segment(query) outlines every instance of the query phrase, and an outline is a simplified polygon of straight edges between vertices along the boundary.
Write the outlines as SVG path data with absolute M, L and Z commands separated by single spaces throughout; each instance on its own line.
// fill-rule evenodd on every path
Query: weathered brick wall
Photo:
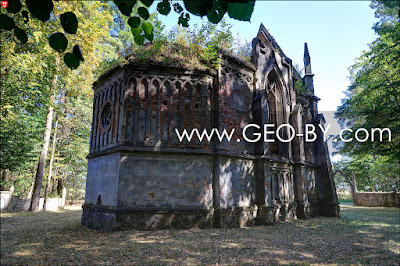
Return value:
M 92 153 L 111 148 L 119 145 L 121 137 L 121 128 L 122 108 L 124 89 L 124 71 L 121 71 L 112 78 L 94 88 L 93 114 L 91 135 L 90 142 L 90 153 Z
M 196 127 L 200 132 L 204 129 L 211 130 L 212 114 L 212 108 L 213 78 L 209 75 L 187 71 L 184 72 L 176 70 L 174 74 L 149 70 L 145 72 L 140 72 L 130 69 L 127 74 L 128 83 L 125 91 L 123 124 L 122 129 L 122 145 L 137 147 L 176 148 L 203 149 L 210 150 L 210 144 L 206 142 L 193 141 L 189 143 L 186 139 L 181 143 L 175 133 L 175 128 L 181 132 L 185 129 L 189 132 Z
M 218 149 L 221 151 L 237 155 L 254 154 L 254 145 L 243 140 L 242 129 L 247 125 L 253 123 L 252 112 L 252 107 L 254 95 L 254 86 L 253 82 L 254 70 L 253 71 L 228 60 L 226 57 L 222 57 L 222 62 L 220 68 L 218 92 L 217 105 L 218 103 L 218 111 L 216 119 L 218 122 L 219 131 L 221 132 L 225 129 L 229 133 L 235 130 L 230 143 L 226 139 L 217 145 Z M 247 135 L 250 136 L 252 132 L 249 130 Z

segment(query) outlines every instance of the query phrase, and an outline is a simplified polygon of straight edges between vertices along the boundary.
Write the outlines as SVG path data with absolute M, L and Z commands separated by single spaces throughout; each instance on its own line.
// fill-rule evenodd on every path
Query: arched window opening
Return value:
M 273 124 L 274 126 L 273 131 L 277 132 L 277 128 L 281 125 L 286 123 L 285 112 L 284 108 L 285 104 L 283 91 L 276 75 L 277 74 L 273 72 L 268 75 L 268 82 L 266 86 L 267 102 L 267 110 L 268 124 Z M 277 138 L 276 134 L 269 136 L 269 139 L 273 139 L 275 142 L 269 142 L 269 155 L 282 156 L 283 154 L 283 149 L 282 144 Z M 280 138 L 286 138 L 286 126 L 280 132 Z

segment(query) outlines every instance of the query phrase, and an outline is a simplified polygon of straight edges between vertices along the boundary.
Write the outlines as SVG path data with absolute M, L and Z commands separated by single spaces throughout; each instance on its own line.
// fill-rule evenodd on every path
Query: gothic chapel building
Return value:
M 203 227 L 234 227 L 271 224 L 280 221 L 305 218 L 318 215 L 339 217 L 340 213 L 327 146 L 322 137 L 323 116 L 318 113 L 317 104 L 319 98 L 314 95 L 313 77 L 309 52 L 306 43 L 304 53 L 305 75 L 302 79 L 288 58 L 265 27 L 261 25 L 257 37 L 253 39 L 252 63 L 244 62 L 223 52 L 219 53 L 219 67 L 215 69 L 184 68 L 179 65 L 131 60 L 107 72 L 93 85 L 94 93 L 93 115 L 85 201 L 83 206 L 82 225 L 101 230 L 150 229 Z M 260 128 L 253 127 L 246 132 L 249 137 L 262 132 L 265 124 L 273 124 L 277 129 L 280 125 L 289 124 L 297 135 L 289 142 L 279 141 L 275 133 L 268 137 L 275 142 L 265 142 L 263 138 L 256 142 L 244 141 L 244 128 L 250 124 L 257 124 Z M 200 132 L 216 128 L 219 132 L 235 130 L 231 141 L 214 138 L 209 141 L 195 139 L 180 141 L 175 131 L 191 130 L 197 128 Z M 314 142 L 306 142 L 304 136 L 305 124 L 314 124 L 317 138 Z M 285 140 L 291 133 L 288 127 L 281 127 L 280 136 Z M 294 87 L 296 83 L 303 84 L 302 90 Z

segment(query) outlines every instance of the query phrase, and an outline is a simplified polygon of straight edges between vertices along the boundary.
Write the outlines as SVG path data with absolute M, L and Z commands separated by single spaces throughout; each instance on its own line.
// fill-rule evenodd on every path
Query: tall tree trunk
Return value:
M 6 169 L 4 169 L 3 168 L 2 173 L 1 181 L 5 183 L 7 181 L 8 177 L 8 171 L 10 170 Z M 0 190 L 4 190 L 6 188 L 2 186 L 1 186 Z
M 48 110 L 46 118 L 46 124 L 41 152 L 39 159 L 38 164 L 32 198 L 31 205 L 29 209 L 31 211 L 39 211 L 40 194 L 45 167 L 48 150 L 50 139 L 52 125 L 53 115 L 53 95 L 51 98 L 51 102 L 48 107 Z M 59 77 L 55 74 L 52 81 L 52 87 L 50 93 L 52 96 L 52 92 L 56 89 L 58 78 Z M 58 66 L 58 62 L 56 62 L 56 66 Z
M 351 172 L 352 176 L 353 192 L 353 205 L 358 205 L 357 191 L 357 187 L 356 178 L 354 172 L 354 171 Z
M 32 176 L 32 180 L 29 192 L 28 193 L 27 199 L 31 199 L 32 195 L 35 182 L 35 175 L 37 171 L 37 166 L 39 165 L 35 164 L 35 166 Z
M 35 178 L 33 175 L 30 189 L 28 193 L 27 199 L 31 199 L 32 195 L 35 182 Z
M 53 193 L 54 191 L 55 193 L 55 189 L 57 185 L 56 182 L 57 184 L 57 177 L 53 175 L 52 176 L 50 183 L 51 182 L 49 189 L 49 194 Z M 58 153 L 58 158 L 59 156 L 59 151 Z M 62 133 L 61 130 L 60 133 Z M 59 138 L 58 141 L 60 140 Z
M 8 169 L 4 169 L 2 172 L 2 181 L 5 182 L 7 181 L 8 177 L 8 172 L 9 170 Z
M 370 185 L 370 191 L 373 192 L 374 190 L 373 186 L 372 188 L 371 172 L 370 170 L 371 166 L 368 166 L 368 173 L 367 173 L 369 185 Z M 372 152 L 372 156 L 374 161 L 375 164 L 376 162 L 376 156 L 374 152 Z
M 59 178 L 60 179 L 56 179 L 58 180 L 57 189 L 57 193 L 60 197 L 62 195 L 62 191 L 64 186 L 63 184 L 63 180 Z
M 43 210 L 46 210 L 46 206 L 49 193 L 50 185 L 51 187 L 52 171 L 53 162 L 54 158 L 55 148 L 57 140 L 57 133 L 58 119 L 56 119 L 53 136 L 53 140 L 51 154 L 49 165 L 49 172 L 47 180 L 47 185 L 46 185 L 44 201 Z
M 35 179 L 35 183 L 33 191 L 32 199 L 30 208 L 28 209 L 31 211 L 39 211 L 40 194 L 45 167 L 46 159 L 50 140 L 50 136 L 51 132 L 53 115 L 53 107 L 50 103 L 48 110 L 46 118 L 46 125 L 44 134 L 43 143 L 39 160 Z
M 337 169 L 334 174 L 334 176 L 338 173 L 342 174 L 347 180 L 349 182 L 352 193 L 353 204 L 355 205 L 358 204 L 357 195 L 357 191 L 356 180 L 354 172 L 352 170 L 352 180 L 350 179 L 348 175 L 343 172 L 342 170 L 338 169 Z

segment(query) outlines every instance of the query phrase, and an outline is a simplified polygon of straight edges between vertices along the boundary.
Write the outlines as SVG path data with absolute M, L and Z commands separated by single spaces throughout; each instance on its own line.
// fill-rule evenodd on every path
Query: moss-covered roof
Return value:
M 241 60 L 228 52 L 220 49 L 214 50 L 205 49 L 199 46 L 190 47 L 176 44 L 168 44 L 158 43 L 156 44 L 148 44 L 141 47 L 134 51 L 131 55 L 127 57 L 125 61 L 112 68 L 100 76 L 98 80 L 93 84 L 96 85 L 107 79 L 116 73 L 121 69 L 128 65 L 137 68 L 138 70 L 153 69 L 163 69 L 167 68 L 178 69 L 188 71 L 195 71 L 204 72 L 212 75 L 216 75 L 216 71 L 219 66 L 219 58 L 223 57 L 236 64 L 251 70 L 256 70 L 252 63 Z
M 169 44 L 165 44 L 157 43 L 159 44 L 147 45 L 143 46 L 138 49 L 132 54 L 127 58 L 129 63 L 149 65 L 157 65 L 173 67 L 178 68 L 183 68 L 189 70 L 198 70 L 205 71 L 213 68 L 212 62 L 207 62 L 202 56 L 201 51 L 194 48 L 189 47 L 181 45 L 174 44 L 174 45 Z

